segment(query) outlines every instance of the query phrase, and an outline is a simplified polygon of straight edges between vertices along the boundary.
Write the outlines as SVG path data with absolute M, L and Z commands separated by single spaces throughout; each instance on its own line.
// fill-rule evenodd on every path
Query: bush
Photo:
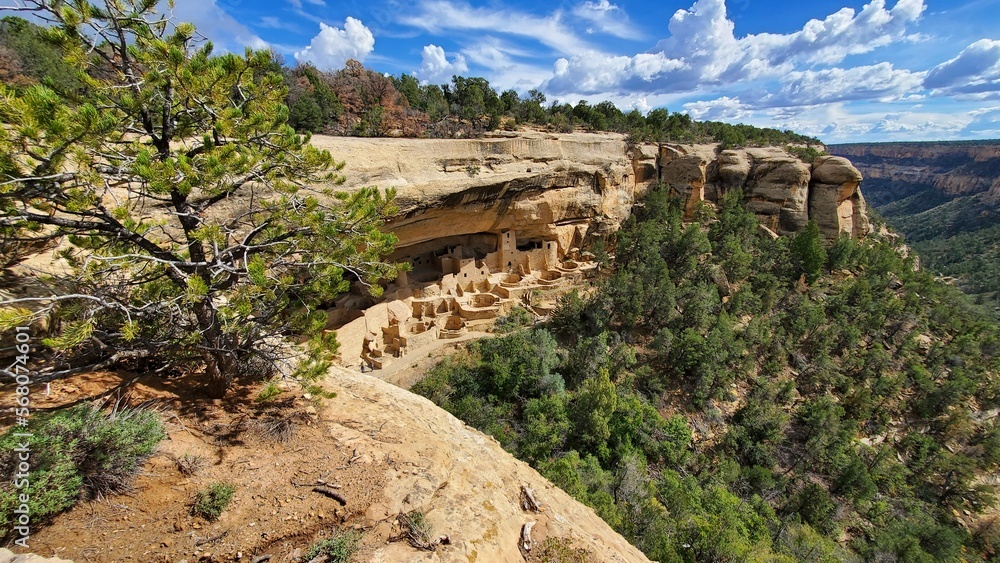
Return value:
M 350 560 L 351 556 L 357 551 L 361 540 L 361 535 L 357 532 L 353 530 L 347 530 L 336 534 L 330 538 L 322 540 L 312 545 L 301 560 L 304 561 L 312 561 L 317 558 L 325 556 L 327 563 L 344 563 Z
M 506 316 L 501 317 L 496 320 L 494 326 L 496 331 L 502 333 L 507 333 L 522 327 L 531 326 L 535 318 L 533 314 L 522 306 L 514 306 Z
M 438 542 L 434 538 L 433 527 L 426 518 L 424 513 L 419 511 L 414 511 L 407 514 L 400 514 L 399 520 L 411 544 L 416 548 L 433 551 L 437 546 Z
M 800 146 L 788 145 L 785 150 L 790 154 L 798 158 L 803 162 L 807 164 L 812 164 L 817 157 L 828 154 L 826 151 L 822 151 L 810 146 Z
M 0 462 L 0 538 L 7 539 L 12 531 L 13 511 L 19 504 L 18 495 L 26 491 L 14 489 L 14 478 L 18 471 L 17 447 L 26 441 L 30 451 L 27 493 L 30 499 L 28 505 L 33 523 L 43 523 L 72 506 L 81 498 L 94 498 L 128 491 L 134 477 L 165 435 L 162 424 L 154 412 L 144 408 L 115 408 L 108 414 L 90 404 L 83 404 L 63 410 L 33 415 L 27 427 L 13 427 L 0 440 L 0 451 L 6 452 Z M 16 433 L 31 434 L 29 439 L 18 437 Z
M 210 521 L 216 521 L 232 500 L 233 495 L 235 491 L 235 487 L 228 483 L 217 482 L 198 492 L 196 501 L 193 510 L 194 513 L 201 516 Z

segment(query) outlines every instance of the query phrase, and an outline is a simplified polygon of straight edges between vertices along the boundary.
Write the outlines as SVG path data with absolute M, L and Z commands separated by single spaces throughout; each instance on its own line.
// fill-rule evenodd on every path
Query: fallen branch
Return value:
M 317 486 L 312 489 L 313 491 L 324 495 L 337 501 L 341 506 L 345 506 L 348 503 L 345 497 L 337 491 L 331 488 L 323 486 Z
M 526 552 L 531 550 L 533 546 L 531 538 L 531 528 L 536 524 L 535 520 L 524 524 L 522 528 L 521 539 L 521 546 Z
M 521 494 L 522 508 L 526 511 L 531 511 L 537 513 L 541 512 L 541 503 L 538 502 L 534 495 L 534 491 L 525 484 L 521 484 Z
M 195 545 L 199 546 L 214 542 L 219 540 L 223 538 L 228 534 L 228 530 L 227 530 L 216 536 L 196 541 Z

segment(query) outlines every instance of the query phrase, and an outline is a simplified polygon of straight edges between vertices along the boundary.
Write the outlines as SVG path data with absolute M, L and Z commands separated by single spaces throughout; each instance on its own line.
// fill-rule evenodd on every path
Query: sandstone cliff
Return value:
M 845 159 L 828 157 L 807 165 L 778 147 L 717 151 L 715 145 L 628 145 L 623 135 L 578 133 L 557 135 L 530 131 L 477 139 L 371 139 L 314 136 L 313 142 L 346 162 L 347 188 L 372 185 L 397 188 L 400 212 L 388 226 L 399 237 L 400 257 L 410 247 L 461 235 L 494 234 L 514 229 L 519 242 L 557 241 L 560 257 L 581 244 L 588 235 L 612 233 L 628 216 L 632 206 L 654 182 L 663 181 L 684 198 L 691 214 L 699 201 L 713 202 L 729 189 L 742 188 L 764 225 L 781 234 L 794 233 L 814 218 L 829 239 L 843 232 L 860 238 L 869 232 L 865 204 L 858 188 L 862 175 Z
M 985 199 L 991 202 L 1000 202 L 1000 142 L 973 142 L 867 143 L 829 145 L 827 150 L 832 154 L 848 157 L 878 192 L 876 206 L 911 194 L 922 189 L 931 188 L 949 196 L 984 194 Z

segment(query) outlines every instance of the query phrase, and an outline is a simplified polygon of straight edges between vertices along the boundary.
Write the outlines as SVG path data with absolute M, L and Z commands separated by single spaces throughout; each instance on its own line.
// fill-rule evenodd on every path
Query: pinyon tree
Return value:
M 337 173 L 343 165 L 289 128 L 284 86 L 266 50 L 216 56 L 190 23 L 175 24 L 156 9 L 157 0 L 105 0 L 95 5 L 81 0 L 27 0 L 13 8 L 30 12 L 49 23 L 46 34 L 79 70 L 85 88 L 70 101 L 42 85 L 16 89 L 0 84 L 0 247 L 5 268 L 17 263 L 44 244 L 59 249 L 62 271 L 31 272 L 46 290 L 0 303 L 0 331 L 46 316 L 53 335 L 44 341 L 49 356 L 38 378 L 42 380 L 130 359 L 203 371 L 210 395 L 222 396 L 239 373 L 271 374 L 283 350 L 281 336 L 296 335 L 307 340 L 310 360 L 301 365 L 299 375 L 316 375 L 336 349 L 335 337 L 323 331 L 326 315 L 317 309 L 358 282 L 377 295 L 379 279 L 395 277 L 396 267 L 383 261 L 396 239 L 379 228 L 393 210 L 392 195 L 370 187 L 347 194 L 331 191 L 343 178 Z

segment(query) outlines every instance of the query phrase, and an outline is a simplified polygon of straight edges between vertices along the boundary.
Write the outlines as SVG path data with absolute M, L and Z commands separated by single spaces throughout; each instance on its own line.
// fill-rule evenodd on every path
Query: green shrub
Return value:
M 312 545 L 302 558 L 303 561 L 311 561 L 321 556 L 325 556 L 328 563 L 343 563 L 349 561 L 350 557 L 358 549 L 361 539 L 361 535 L 357 532 L 353 530 L 347 530 L 336 534 L 330 538 L 322 540 Z
M 14 427 L 0 438 L 0 449 L 4 454 L 0 461 L 0 538 L 7 539 L 13 530 L 14 510 L 19 506 L 18 495 L 26 491 L 30 499 L 28 503 L 32 524 L 37 525 L 72 507 L 81 498 L 94 498 L 128 491 L 134 477 L 165 435 L 162 424 L 154 412 L 144 408 L 116 408 L 107 414 L 89 403 L 54 412 L 33 414 L 27 427 Z M 17 447 L 26 442 L 30 451 L 27 491 L 14 489 L 14 478 L 18 471 Z M 31 438 L 18 437 L 16 433 L 30 434 Z
M 264 385 L 260 390 L 255 400 L 259 403 L 265 403 L 282 393 L 282 390 L 279 386 L 277 380 L 271 380 Z
M 821 151 L 811 146 L 798 146 L 788 145 L 785 150 L 792 155 L 798 158 L 803 162 L 807 164 L 812 164 L 817 157 L 828 154 L 826 151 Z
M 201 516 L 210 521 L 214 521 L 218 519 L 221 514 L 231 502 L 235 490 L 234 486 L 228 483 L 216 482 L 198 492 L 196 501 L 193 510 L 194 513 Z
M 496 320 L 494 326 L 496 331 L 502 333 L 510 332 L 522 327 L 531 326 L 534 320 L 534 315 L 522 306 L 514 306 L 506 316 L 501 317 Z

